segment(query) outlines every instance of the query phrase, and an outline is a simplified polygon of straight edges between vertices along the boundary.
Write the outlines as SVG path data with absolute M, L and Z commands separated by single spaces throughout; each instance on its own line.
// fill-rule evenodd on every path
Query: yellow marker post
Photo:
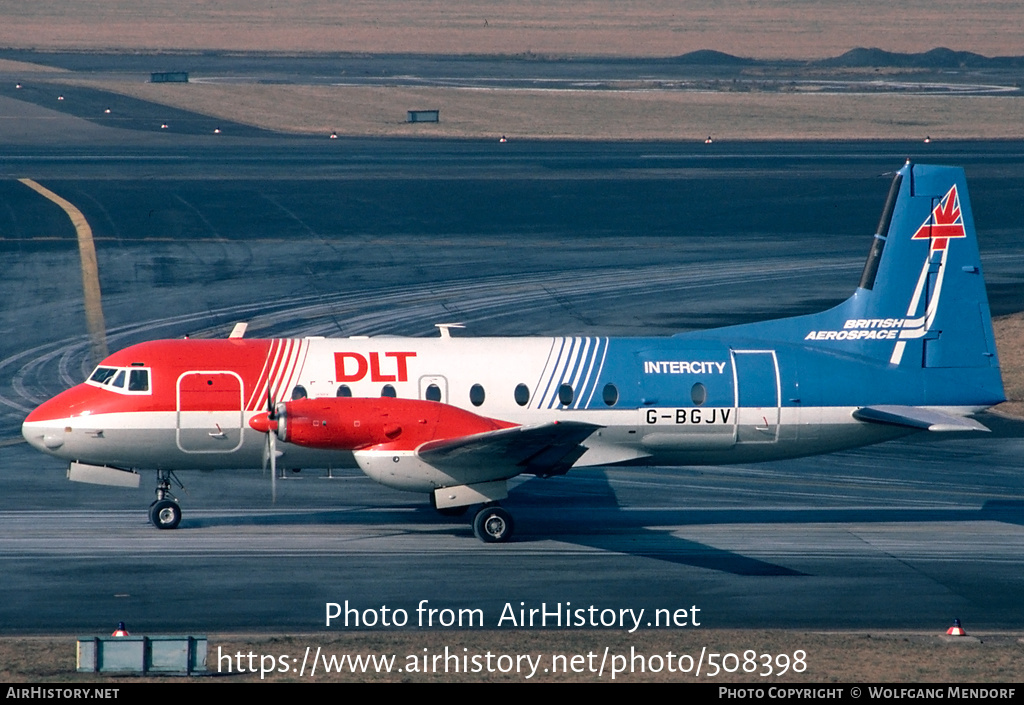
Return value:
M 92 363 L 96 364 L 108 355 L 105 331 L 105 324 L 102 307 L 97 258 L 91 228 L 80 210 L 70 202 L 44 187 L 31 179 L 23 178 L 18 180 L 63 209 L 76 229 L 81 261 L 84 303 L 87 327 L 90 336 Z

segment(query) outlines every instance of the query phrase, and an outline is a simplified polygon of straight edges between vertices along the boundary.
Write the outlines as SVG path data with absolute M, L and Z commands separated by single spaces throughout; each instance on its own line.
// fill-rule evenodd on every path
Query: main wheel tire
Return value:
M 499 506 L 486 506 L 475 514 L 473 524 L 474 534 L 482 541 L 488 543 L 496 543 L 509 541 L 514 529 L 514 524 L 511 514 Z
M 175 501 L 165 499 L 157 502 L 150 507 L 150 519 L 156 528 L 163 530 L 175 529 L 179 525 L 182 515 L 180 507 Z

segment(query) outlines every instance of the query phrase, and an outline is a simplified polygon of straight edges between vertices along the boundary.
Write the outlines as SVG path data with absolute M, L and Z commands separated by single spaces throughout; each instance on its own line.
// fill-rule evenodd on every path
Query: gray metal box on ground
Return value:
M 205 636 L 162 636 L 139 636 L 79 637 L 77 644 L 77 672 L 193 674 L 206 673 L 207 640 Z

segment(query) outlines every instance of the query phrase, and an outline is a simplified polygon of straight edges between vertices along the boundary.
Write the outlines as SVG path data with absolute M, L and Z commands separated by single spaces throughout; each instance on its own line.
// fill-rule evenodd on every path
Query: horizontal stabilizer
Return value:
M 422 460 L 439 469 L 486 467 L 505 467 L 517 473 L 528 473 L 543 475 L 564 474 L 587 449 L 581 445 L 600 426 L 581 422 L 553 422 L 535 426 L 520 426 L 461 437 L 427 442 L 416 450 Z
M 939 411 L 910 406 L 882 405 L 861 408 L 853 412 L 853 417 L 865 422 L 900 426 L 936 432 L 989 431 L 987 427 L 975 420 Z

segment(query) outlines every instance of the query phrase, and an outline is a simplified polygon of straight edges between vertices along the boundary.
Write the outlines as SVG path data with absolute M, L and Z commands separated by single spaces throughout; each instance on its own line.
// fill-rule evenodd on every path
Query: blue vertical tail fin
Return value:
M 905 368 L 998 368 L 992 324 L 964 172 L 961 168 L 907 164 L 895 177 L 856 293 L 839 307 L 811 318 L 818 327 L 804 338 L 833 344 L 843 351 L 887 361 L 890 365 Z

